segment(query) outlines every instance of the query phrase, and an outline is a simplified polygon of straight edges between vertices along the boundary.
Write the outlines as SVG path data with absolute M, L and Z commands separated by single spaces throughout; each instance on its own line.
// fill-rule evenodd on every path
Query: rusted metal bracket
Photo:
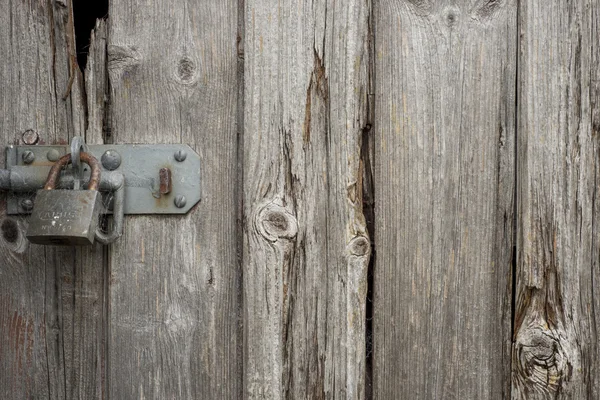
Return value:
M 138 145 L 86 145 L 87 151 L 101 161 L 102 167 L 100 186 L 104 202 L 110 211 L 113 200 L 116 181 L 121 174 L 124 178 L 124 214 L 185 214 L 201 200 L 200 172 L 200 159 L 197 153 L 187 145 L 176 144 Z M 6 150 L 6 170 L 0 169 L 0 190 L 8 190 L 7 214 L 29 214 L 34 207 L 36 191 L 43 187 L 51 167 L 61 156 L 71 153 L 71 146 L 37 146 L 9 146 Z M 80 181 L 74 167 L 70 166 L 63 170 L 60 180 L 59 188 L 70 189 L 76 186 Z M 90 174 L 89 166 L 83 165 L 82 185 L 89 180 Z

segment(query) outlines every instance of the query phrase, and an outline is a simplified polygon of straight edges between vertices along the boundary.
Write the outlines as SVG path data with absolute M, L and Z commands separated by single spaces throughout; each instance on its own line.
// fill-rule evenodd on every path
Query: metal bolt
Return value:
M 34 131 L 30 129 L 27 129 L 22 135 L 22 141 L 27 145 L 34 145 L 38 143 L 39 139 L 39 135 Z
M 25 164 L 30 164 L 34 162 L 35 158 L 35 156 L 33 152 L 29 150 L 25 150 L 22 155 L 22 159 Z
M 105 169 L 112 171 L 112 170 L 116 170 L 121 164 L 121 157 L 119 153 L 117 151 L 113 150 L 108 150 L 102 155 L 101 160 L 102 164 Z
M 60 157 L 58 150 L 54 149 L 52 149 L 47 152 L 47 159 L 52 162 L 57 162 Z
M 184 150 L 178 150 L 174 155 L 175 159 L 179 162 L 183 162 L 187 157 L 187 152 Z
M 185 196 L 181 195 L 177 195 L 174 201 L 175 206 L 179 208 L 182 208 L 186 206 L 186 201 L 187 203 Z
M 20 203 L 21 208 L 26 211 L 30 211 L 33 209 L 34 205 L 34 204 L 33 200 L 29 199 L 22 199 Z

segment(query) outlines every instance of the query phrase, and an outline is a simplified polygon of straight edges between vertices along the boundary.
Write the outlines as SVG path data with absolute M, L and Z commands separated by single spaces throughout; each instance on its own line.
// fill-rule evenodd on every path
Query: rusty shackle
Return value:
M 91 167 L 91 175 L 88 186 L 88 190 L 96 191 L 98 190 L 101 174 L 101 169 L 98 160 L 92 155 L 85 152 L 80 152 L 80 159 Z M 71 162 L 71 154 L 67 154 L 59 159 L 52 167 L 49 173 L 48 177 L 44 186 L 44 190 L 54 190 L 56 186 L 62 168 Z

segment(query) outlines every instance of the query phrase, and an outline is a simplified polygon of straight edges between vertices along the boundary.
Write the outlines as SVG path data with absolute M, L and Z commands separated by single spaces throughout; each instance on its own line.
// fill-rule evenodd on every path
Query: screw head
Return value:
M 179 195 L 175 197 L 174 202 L 174 203 L 177 208 L 182 208 L 186 206 L 187 201 L 184 195 Z
M 25 150 L 22 155 L 22 159 L 25 164 L 30 164 L 34 162 L 35 158 L 35 157 L 34 153 L 30 150 Z
M 22 140 L 24 144 L 29 145 L 33 145 L 37 144 L 39 140 L 39 136 L 38 133 L 31 129 L 29 129 L 22 133 Z
M 34 205 L 34 203 L 32 199 L 22 199 L 20 203 L 21 208 L 26 211 L 30 211 L 33 209 Z
M 101 160 L 102 164 L 105 169 L 112 171 L 112 170 L 116 170 L 121 164 L 121 157 L 119 153 L 117 151 L 113 150 L 108 150 L 102 155 Z
M 57 162 L 60 157 L 58 150 L 54 149 L 52 149 L 47 152 L 47 159 L 52 162 Z
M 178 150 L 174 155 L 175 159 L 179 162 L 183 162 L 187 157 L 187 152 L 184 150 Z

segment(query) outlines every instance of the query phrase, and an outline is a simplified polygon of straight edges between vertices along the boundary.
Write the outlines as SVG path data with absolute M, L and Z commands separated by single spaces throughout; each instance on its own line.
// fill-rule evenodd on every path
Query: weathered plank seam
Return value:
M 50 362 L 48 342 L 48 332 L 49 330 L 47 325 L 48 323 L 46 312 L 48 308 L 47 299 L 48 301 L 48 290 L 47 267 L 45 264 L 47 257 L 47 248 L 43 249 L 44 257 L 43 255 L 44 265 L 44 301 L 43 299 L 44 313 L 43 326 L 45 351 L 46 357 L 46 366 L 47 380 L 48 386 L 47 386 L 49 395 L 52 387 L 51 381 L 50 370 Z
M 376 263 L 375 197 L 376 193 L 373 178 L 372 166 L 376 164 L 374 157 L 372 127 L 374 120 L 375 113 L 374 88 L 376 84 L 375 79 L 375 46 L 374 23 L 374 5 L 372 1 L 368 1 L 368 32 L 367 43 L 368 47 L 367 84 L 366 124 L 362 131 L 362 139 L 360 152 L 363 171 L 362 178 L 363 204 L 363 213 L 365 220 L 365 226 L 367 234 L 370 239 L 370 257 L 367 269 L 367 290 L 365 302 L 365 360 L 365 400 L 370 400 L 374 399 L 373 382 L 373 349 L 374 333 L 373 329 L 374 307 L 374 278 Z
M 518 207 L 519 201 L 519 140 L 515 140 L 519 137 L 520 109 L 519 105 L 521 98 L 521 83 L 519 78 L 521 65 L 520 63 L 521 55 L 521 21 L 520 17 L 521 9 L 521 0 L 515 0 L 516 12 L 515 55 L 514 110 L 514 136 L 515 134 L 513 160 L 514 164 L 513 183 L 513 207 L 512 230 L 512 250 L 513 248 L 510 283 L 511 303 L 510 311 L 511 313 L 510 321 L 511 325 L 510 336 L 510 342 L 508 352 L 508 376 L 511 380 L 513 364 L 512 350 L 515 344 L 516 336 L 515 324 L 517 305 L 517 288 L 518 258 L 519 250 L 518 243 L 519 221 L 518 217 L 519 213 Z M 512 384 L 508 384 L 508 397 L 512 399 Z M 503 391 L 506 387 L 507 386 L 503 386 Z
M 245 352 L 244 347 L 244 319 L 245 309 L 243 284 L 244 280 L 244 256 L 243 252 L 244 246 L 244 198 L 244 140 L 245 126 L 244 122 L 245 108 L 245 85 L 244 81 L 245 61 L 244 50 L 246 29 L 245 28 L 245 0 L 238 0 L 237 5 L 238 8 L 237 19 L 238 28 L 236 37 L 237 77 L 238 94 L 237 99 L 237 117 L 236 154 L 235 158 L 237 162 L 236 170 L 237 184 L 235 189 L 236 207 L 236 238 L 235 242 L 237 247 L 236 254 L 237 269 L 239 276 L 239 285 L 236 298 L 238 305 L 237 316 L 238 320 L 236 334 L 241 339 L 237 341 L 237 350 L 238 359 L 242 360 Z M 242 384 L 237 386 L 238 390 L 237 397 L 243 400 L 246 374 L 245 368 L 246 364 L 242 361 L 238 371 L 241 374 Z

